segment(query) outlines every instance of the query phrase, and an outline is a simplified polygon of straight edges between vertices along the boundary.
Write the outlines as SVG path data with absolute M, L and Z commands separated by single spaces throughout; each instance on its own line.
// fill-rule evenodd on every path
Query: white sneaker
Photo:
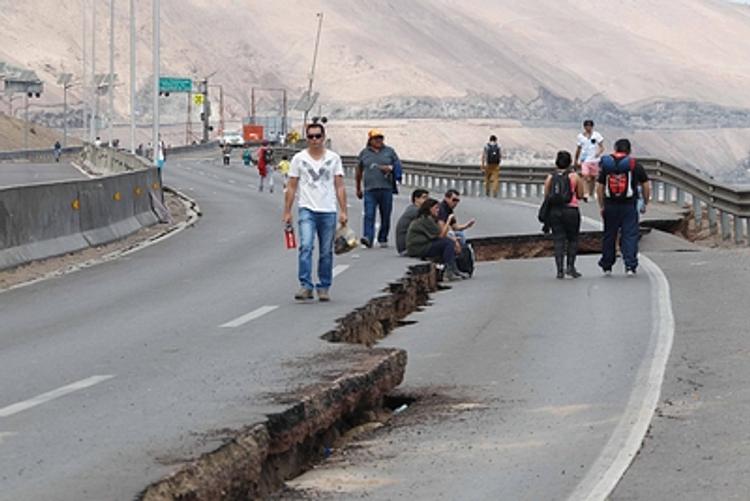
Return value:
M 627 269 L 626 272 L 626 276 L 629 277 L 635 277 L 636 275 L 636 271 L 632 269 Z
M 612 275 L 612 270 L 610 269 L 606 269 L 608 270 L 603 270 L 604 276 L 607 277 L 611 277 Z

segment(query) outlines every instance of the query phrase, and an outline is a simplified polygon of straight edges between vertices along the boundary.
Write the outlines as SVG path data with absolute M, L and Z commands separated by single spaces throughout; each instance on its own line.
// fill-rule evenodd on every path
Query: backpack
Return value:
M 273 162 L 273 150 L 270 148 L 266 148 L 264 151 L 264 158 L 265 162 L 269 164 Z
M 550 206 L 561 206 L 569 204 L 573 197 L 573 192 L 569 176 L 570 172 L 567 168 L 565 171 L 553 173 L 552 178 L 551 186 L 548 197 Z
M 635 194 L 632 181 L 636 163 L 635 157 L 624 157 L 629 159 L 627 169 L 623 170 L 621 166 L 623 158 L 618 159 L 610 155 L 613 166 L 605 165 L 604 159 L 602 159 L 602 168 L 605 174 L 605 198 L 615 200 L 630 200 L 634 198 Z M 609 161 L 605 162 L 609 165 Z
M 474 252 L 473 248 L 471 244 L 466 244 L 462 246 L 460 254 L 456 256 L 456 266 L 460 272 L 465 273 L 472 277 L 474 270 L 474 263 L 475 259 Z
M 501 151 L 499 145 L 495 144 L 489 144 L 489 142 L 487 146 L 486 157 L 486 163 L 489 165 L 497 165 L 500 163 L 501 155 Z

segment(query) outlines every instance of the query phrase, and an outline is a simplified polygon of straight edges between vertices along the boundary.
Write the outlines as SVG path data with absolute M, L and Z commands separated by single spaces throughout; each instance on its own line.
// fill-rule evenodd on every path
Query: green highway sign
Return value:
M 192 80 L 188 78 L 160 77 L 159 80 L 159 92 L 192 92 Z

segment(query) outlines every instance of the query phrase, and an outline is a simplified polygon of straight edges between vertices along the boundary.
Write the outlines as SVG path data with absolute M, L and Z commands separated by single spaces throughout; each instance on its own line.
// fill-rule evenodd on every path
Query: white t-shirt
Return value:
M 289 178 L 299 178 L 298 191 L 298 206 L 317 212 L 337 212 L 337 203 L 335 186 L 334 182 L 335 176 L 343 176 L 344 172 L 340 156 L 334 152 L 326 150 L 324 156 L 319 160 L 314 160 L 306 150 L 302 150 L 292 157 L 289 173 Z
M 583 133 L 579 133 L 577 137 L 577 144 L 581 149 L 580 162 L 591 162 L 598 161 L 600 157 L 597 157 L 598 146 L 604 139 L 602 135 L 596 131 L 592 131 L 592 134 L 590 138 L 586 137 Z

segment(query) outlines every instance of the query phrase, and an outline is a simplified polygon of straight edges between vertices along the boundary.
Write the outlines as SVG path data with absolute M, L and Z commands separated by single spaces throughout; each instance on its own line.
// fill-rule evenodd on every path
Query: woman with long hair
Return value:
M 445 279 L 449 281 L 458 280 L 469 277 L 458 270 L 456 264 L 456 254 L 461 251 L 457 240 L 448 236 L 452 215 L 446 223 L 440 223 L 438 219 L 439 201 L 429 198 L 420 205 L 417 218 L 410 224 L 407 233 L 406 243 L 408 256 L 422 258 L 439 257 L 445 265 Z

